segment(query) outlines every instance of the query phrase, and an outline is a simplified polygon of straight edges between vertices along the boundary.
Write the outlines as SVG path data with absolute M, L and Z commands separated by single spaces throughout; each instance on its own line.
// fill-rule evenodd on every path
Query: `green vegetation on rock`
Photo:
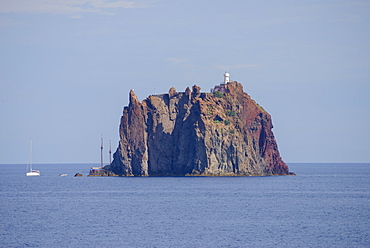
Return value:
M 216 97 L 221 98 L 224 96 L 224 93 L 222 93 L 218 91 L 214 91 L 213 95 Z
M 226 113 L 227 116 L 236 116 L 236 112 L 231 110 L 228 110 Z

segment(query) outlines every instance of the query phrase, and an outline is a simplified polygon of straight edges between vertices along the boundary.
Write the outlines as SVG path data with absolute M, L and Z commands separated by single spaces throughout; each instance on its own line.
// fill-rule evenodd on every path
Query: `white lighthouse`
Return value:
M 227 84 L 230 80 L 230 74 L 227 72 L 225 72 L 224 77 L 224 84 Z

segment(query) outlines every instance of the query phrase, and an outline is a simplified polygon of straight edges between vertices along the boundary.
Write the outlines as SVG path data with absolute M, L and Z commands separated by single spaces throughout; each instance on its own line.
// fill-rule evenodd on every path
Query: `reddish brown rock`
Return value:
M 106 166 L 104 170 L 123 176 L 164 176 L 171 175 L 181 176 L 188 175 L 221 176 L 279 175 L 289 175 L 289 169 L 280 156 L 272 130 L 271 116 L 244 92 L 242 85 L 236 82 L 229 82 L 223 90 L 226 94 L 201 93 L 199 86 L 193 86 L 191 91 L 188 87 L 185 92 L 178 92 L 172 87 L 168 94 L 150 96 L 140 104 L 132 89 L 130 93 L 130 101 L 129 106 L 124 108 L 120 126 L 120 142 L 111 165 Z

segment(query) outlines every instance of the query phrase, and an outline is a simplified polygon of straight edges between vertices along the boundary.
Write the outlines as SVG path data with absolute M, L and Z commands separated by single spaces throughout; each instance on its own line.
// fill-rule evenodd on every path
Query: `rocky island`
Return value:
M 280 156 L 277 144 L 272 131 L 273 126 L 271 116 L 248 95 L 244 92 L 241 84 L 235 81 L 230 81 L 225 79 L 225 83 L 214 87 L 210 93 L 202 93 L 200 87 L 194 85 L 192 89 L 188 88 L 183 92 L 178 92 L 172 87 L 167 94 L 152 95 L 140 102 L 132 89 L 129 94 L 129 105 L 124 108 L 119 129 L 120 141 L 117 149 L 113 157 L 113 162 L 101 169 L 90 173 L 90 176 L 228 176 L 246 176 L 287 175 L 292 174 Z

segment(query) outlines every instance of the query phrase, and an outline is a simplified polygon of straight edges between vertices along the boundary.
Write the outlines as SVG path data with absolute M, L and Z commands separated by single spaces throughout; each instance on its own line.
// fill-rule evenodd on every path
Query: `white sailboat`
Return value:
M 33 170 L 32 167 L 32 140 L 30 144 L 29 160 L 27 165 L 27 169 L 26 176 L 40 176 L 40 171 L 36 170 Z

